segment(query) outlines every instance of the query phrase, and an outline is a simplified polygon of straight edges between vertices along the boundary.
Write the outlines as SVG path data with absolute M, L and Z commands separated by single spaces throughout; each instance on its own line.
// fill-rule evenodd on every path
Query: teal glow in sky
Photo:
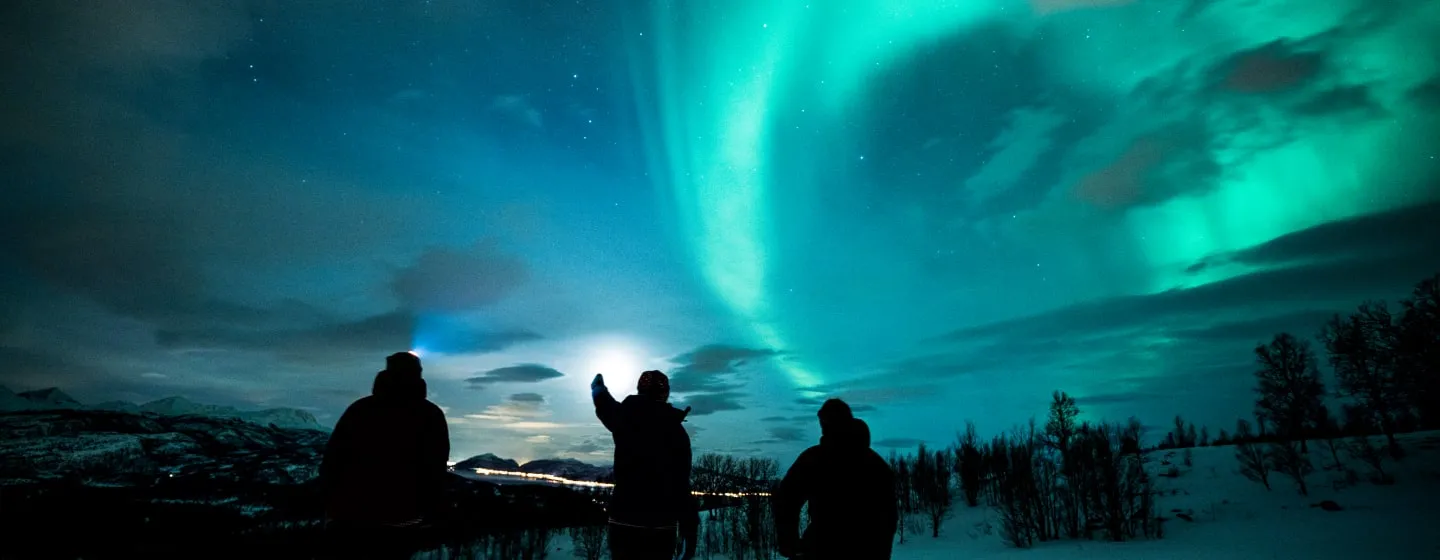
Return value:
M 1326 315 L 1372 297 L 1396 298 L 1438 266 L 1440 190 L 1440 4 L 1424 0 L 1180 0 L 579 2 L 536 5 L 526 1 L 125 3 L 95 2 L 74 4 L 21 3 L 0 8 L 0 62 L 8 100 L 0 109 L 0 161 L 12 186 L 0 213 L 0 333 L 1 382 L 15 390 L 56 385 L 85 400 L 143 400 L 177 394 L 224 405 L 306 407 L 326 421 L 365 390 L 386 353 L 419 348 L 434 399 L 450 415 L 456 453 L 608 460 L 610 442 L 590 415 L 586 386 L 600 372 L 623 394 L 644 368 L 670 371 L 677 404 L 690 405 L 697 448 L 787 458 L 818 435 L 811 419 L 821 397 L 845 396 L 871 421 L 879 445 L 946 444 L 967 417 L 994 431 L 1039 413 L 1052 390 L 1066 389 L 1097 415 L 1161 423 L 1176 413 L 1218 427 L 1249 411 L 1250 348 L 1280 329 L 1309 337 Z

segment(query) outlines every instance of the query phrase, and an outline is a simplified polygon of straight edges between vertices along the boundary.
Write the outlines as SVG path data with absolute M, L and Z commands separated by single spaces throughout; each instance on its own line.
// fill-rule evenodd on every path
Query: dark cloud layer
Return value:
M 510 293 L 527 278 L 526 268 L 519 259 L 505 254 L 491 244 L 483 243 L 464 250 L 448 249 L 432 249 L 422 254 L 413 265 L 399 271 L 392 284 L 395 294 L 406 308 L 429 311 L 468 310 L 494 303 Z
M 688 393 L 726 390 L 735 388 L 733 380 L 724 377 L 738 372 L 740 368 L 750 363 L 778 356 L 779 352 L 774 350 L 746 348 L 721 344 L 715 344 L 700 347 L 671 359 L 676 365 L 668 372 L 671 379 L 671 391 L 675 393 Z
M 997 335 L 1049 337 L 1140 328 L 1150 325 L 1182 326 L 1196 316 L 1213 318 L 1255 307 L 1258 301 L 1268 305 L 1302 305 L 1315 302 L 1358 303 L 1358 299 L 1404 292 L 1406 287 L 1433 273 L 1434 263 L 1426 257 L 1440 253 L 1440 224 L 1430 218 L 1439 207 L 1431 205 L 1322 225 L 1284 236 L 1227 257 L 1231 260 L 1251 265 L 1288 264 L 1292 266 L 1267 269 L 1192 288 L 1177 289 L 1146 295 L 1119 297 L 1068 307 L 1036 316 L 958 330 L 950 336 L 957 341 Z
M 309 328 L 264 330 L 236 325 L 185 330 L 177 329 L 163 329 L 156 332 L 156 342 L 165 348 L 270 351 L 290 358 L 322 362 L 335 356 L 410 349 L 418 320 L 414 314 L 398 311 L 349 321 L 325 322 Z M 536 339 L 538 335 L 525 331 L 487 331 L 457 328 L 447 333 L 446 350 L 458 352 L 485 352 L 499 350 L 515 344 Z
M 481 388 L 487 385 L 498 383 L 533 383 L 563 377 L 564 374 L 552 368 L 537 364 L 519 364 L 490 370 L 464 380 L 473 388 Z
M 782 355 L 779 351 L 764 349 L 754 349 L 722 344 L 713 344 L 700 347 L 670 359 L 677 365 L 669 370 L 671 392 L 681 396 L 685 405 L 692 407 L 692 415 L 709 415 L 717 412 L 742 410 L 746 408 L 740 401 L 746 394 L 738 390 L 744 385 L 738 377 L 746 366 Z
M 1325 58 L 1323 53 L 1301 47 L 1290 41 L 1278 40 L 1258 47 L 1237 52 L 1216 67 L 1212 82 L 1215 86 L 1239 93 L 1252 94 L 1270 94 L 1300 87 L 1319 75 L 1325 65 Z
M 742 394 L 734 392 L 720 392 L 716 393 L 703 393 L 686 395 L 680 403 L 681 406 L 692 407 L 691 416 L 703 416 L 725 411 L 738 411 L 746 408 L 741 402 Z

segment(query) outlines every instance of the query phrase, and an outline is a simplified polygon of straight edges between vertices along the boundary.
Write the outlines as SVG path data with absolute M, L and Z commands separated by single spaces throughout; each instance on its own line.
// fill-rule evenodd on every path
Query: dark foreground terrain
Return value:
M 313 558 L 321 553 L 321 507 L 316 472 L 328 433 L 321 431 L 264 426 L 240 420 L 199 416 L 167 416 L 91 410 L 54 410 L 0 413 L 0 525 L 5 528 L 0 558 L 107 558 L 240 557 Z M 478 541 L 496 550 L 521 545 L 529 529 L 589 525 L 603 520 L 603 509 L 590 495 L 563 488 L 534 485 L 500 486 L 453 476 L 448 487 L 449 506 L 426 537 L 427 548 L 449 546 L 474 550 Z

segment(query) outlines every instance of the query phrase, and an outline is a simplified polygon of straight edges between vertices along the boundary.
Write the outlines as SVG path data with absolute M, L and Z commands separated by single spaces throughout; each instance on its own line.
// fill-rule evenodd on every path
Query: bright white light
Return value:
M 417 348 L 418 349 L 412 349 L 407 351 L 407 353 L 411 354 L 417 357 L 421 357 L 421 350 Z
M 606 384 L 617 397 L 633 392 L 640 375 L 646 368 L 643 350 L 631 340 L 616 336 L 608 336 L 595 339 L 590 345 L 585 360 L 586 370 L 584 374 L 587 380 L 597 373 L 604 374 Z

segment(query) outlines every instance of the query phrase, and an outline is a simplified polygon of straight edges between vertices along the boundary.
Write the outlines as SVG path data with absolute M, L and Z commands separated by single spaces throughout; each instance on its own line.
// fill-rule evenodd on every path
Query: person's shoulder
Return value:
M 890 474 L 894 474 L 888 461 L 872 449 L 866 448 L 863 460 L 864 466 L 874 472 L 880 472 Z
M 347 414 L 352 413 L 357 413 L 369 410 L 375 406 L 377 401 L 373 395 L 367 395 L 356 400 L 349 405 L 345 412 Z
M 794 463 L 796 465 L 807 464 L 823 460 L 827 452 L 826 447 L 821 445 L 813 445 L 800 453 Z
M 432 415 L 444 416 L 444 412 L 442 408 L 427 399 L 422 399 L 418 407 L 427 414 Z

